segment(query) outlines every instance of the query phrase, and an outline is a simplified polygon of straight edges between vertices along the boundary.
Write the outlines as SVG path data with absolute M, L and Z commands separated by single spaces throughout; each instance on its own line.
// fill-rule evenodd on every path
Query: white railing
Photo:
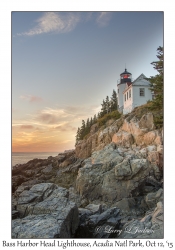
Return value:
M 118 79 L 117 82 L 118 85 L 121 81 L 121 79 Z M 131 82 L 132 82 L 136 79 L 133 78 L 131 78 Z

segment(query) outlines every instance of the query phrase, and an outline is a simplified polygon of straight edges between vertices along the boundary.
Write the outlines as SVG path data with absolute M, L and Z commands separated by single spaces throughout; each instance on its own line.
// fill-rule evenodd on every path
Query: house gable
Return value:
M 137 79 L 132 82 L 133 87 L 134 86 L 140 86 L 138 85 L 143 86 L 149 86 L 150 85 L 149 81 L 145 79 L 147 77 L 142 73 L 138 78 L 135 78 Z
M 123 113 L 125 114 L 130 112 L 136 107 L 146 103 L 148 100 L 152 100 L 152 96 L 149 86 L 150 88 L 150 82 L 144 78 L 146 78 L 147 77 L 143 74 L 142 73 L 139 77 L 130 84 L 126 84 L 123 93 L 124 106 Z

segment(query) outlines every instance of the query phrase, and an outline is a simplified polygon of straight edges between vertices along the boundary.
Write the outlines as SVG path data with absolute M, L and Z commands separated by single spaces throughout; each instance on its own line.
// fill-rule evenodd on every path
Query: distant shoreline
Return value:
M 12 152 L 12 167 L 18 164 L 24 164 L 31 160 L 36 159 L 34 158 L 42 159 L 46 159 L 50 156 L 56 156 L 61 152 Z

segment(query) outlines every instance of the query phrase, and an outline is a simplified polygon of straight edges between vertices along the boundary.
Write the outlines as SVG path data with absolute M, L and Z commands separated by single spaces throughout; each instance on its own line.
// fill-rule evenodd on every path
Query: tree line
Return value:
M 106 96 L 106 99 L 103 99 L 101 106 L 101 111 L 96 115 L 95 113 L 94 117 L 89 118 L 85 121 L 86 120 L 82 120 L 82 124 L 81 127 L 78 127 L 76 137 L 76 143 L 80 140 L 82 140 L 90 131 L 91 126 L 96 123 L 98 122 L 98 120 L 107 114 L 108 114 L 116 110 L 117 110 L 117 104 L 118 106 L 117 98 L 117 94 L 115 90 L 113 90 L 112 95 L 109 99 L 109 96 Z
M 149 80 L 151 84 L 150 85 L 150 89 L 154 94 L 154 98 L 152 101 L 152 108 L 159 109 L 163 109 L 163 82 L 164 64 L 164 52 L 163 47 L 159 46 L 157 49 L 157 56 L 158 60 L 151 63 L 153 66 L 158 72 L 158 74 L 149 78 L 146 79 Z
M 96 123 L 100 123 L 102 119 L 104 123 L 105 119 L 103 118 L 108 118 L 115 117 L 115 118 L 119 117 L 119 112 L 117 112 L 117 108 L 118 104 L 117 99 L 117 94 L 115 90 L 114 89 L 112 95 L 109 99 L 109 96 L 106 96 L 106 99 L 103 99 L 101 106 L 101 110 L 97 115 L 95 114 L 93 118 L 89 118 L 85 121 L 86 120 L 82 120 L 82 124 L 80 128 L 78 128 L 76 136 L 76 143 L 80 140 L 82 140 L 90 131 L 91 126 Z M 159 46 L 157 49 L 157 56 L 158 60 L 151 63 L 156 70 L 158 71 L 158 74 L 149 78 L 145 78 L 150 82 L 150 89 L 153 93 L 154 95 L 154 99 L 149 103 L 151 104 L 150 108 L 153 109 L 157 110 L 162 110 L 163 108 L 163 76 L 164 62 L 164 58 L 163 47 Z M 163 121 L 163 114 L 161 118 L 160 116 L 161 122 L 162 125 Z

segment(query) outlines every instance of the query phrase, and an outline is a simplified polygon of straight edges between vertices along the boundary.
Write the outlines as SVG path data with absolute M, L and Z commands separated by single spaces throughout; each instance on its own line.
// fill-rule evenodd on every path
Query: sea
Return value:
M 58 152 L 13 152 L 12 155 L 12 167 L 16 165 L 17 164 L 22 164 L 27 163 L 27 162 L 36 158 L 41 159 L 46 159 L 50 156 L 53 156 L 54 157 L 58 155 L 60 153 Z

